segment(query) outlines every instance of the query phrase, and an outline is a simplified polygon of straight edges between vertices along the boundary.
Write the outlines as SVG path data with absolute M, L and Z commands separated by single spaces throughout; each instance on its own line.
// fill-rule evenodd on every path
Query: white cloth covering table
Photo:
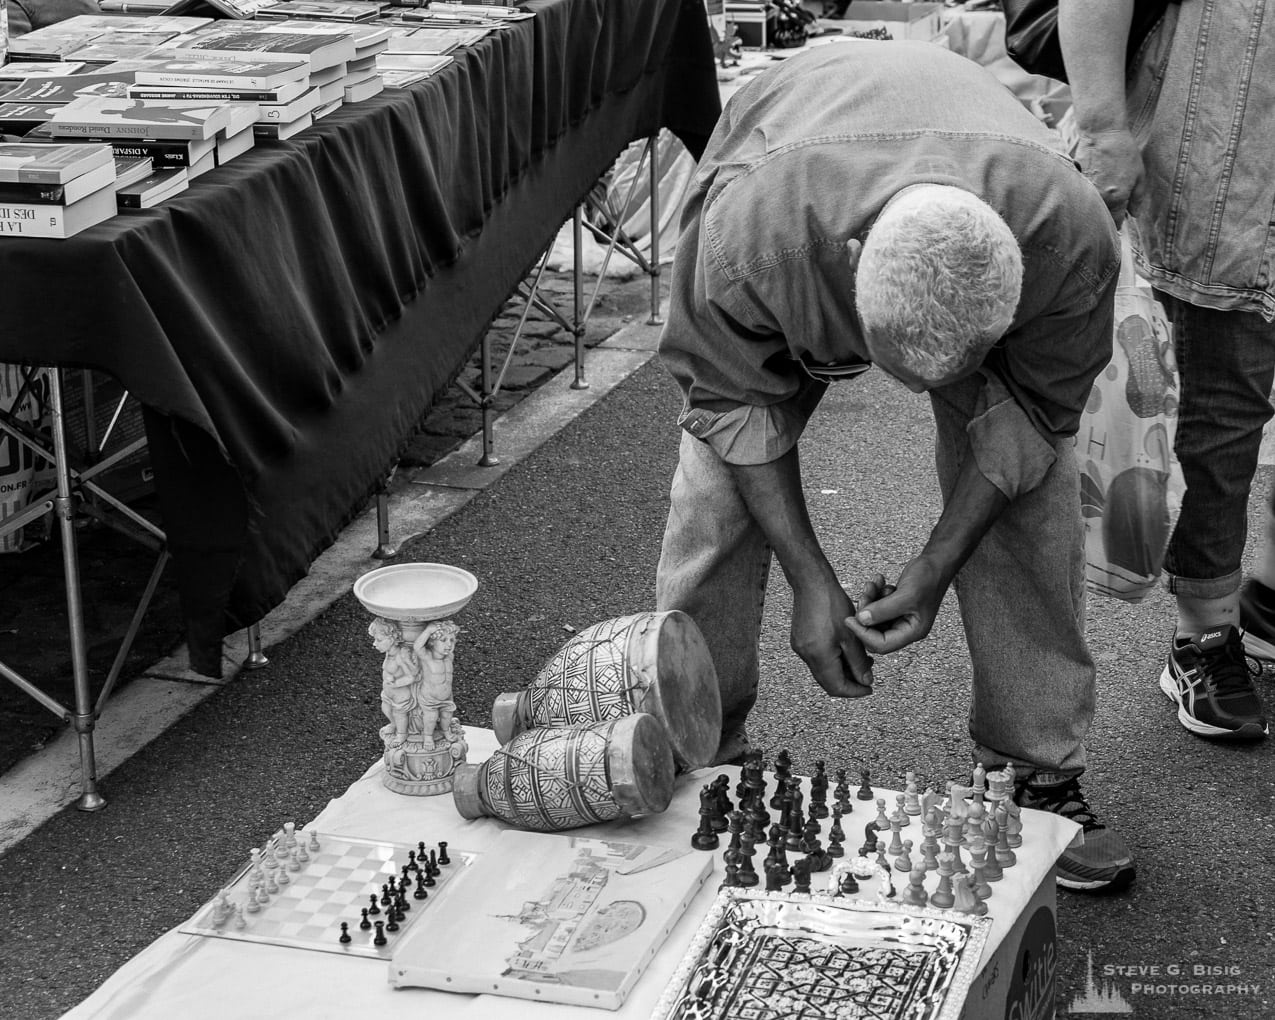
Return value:
M 451 1018 L 462 1020 L 532 1020 L 592 1016 L 636 1020 L 649 1017 L 712 901 L 724 873 L 720 849 L 714 853 L 714 871 L 618 1012 L 488 995 L 466 995 L 415 988 L 396 989 L 390 986 L 387 961 L 189 934 L 171 929 L 113 974 L 90 996 L 64 1016 L 69 1020 L 256 1020 L 337 1020 Z M 464 820 L 456 811 L 451 796 L 407 797 L 382 786 L 380 760 L 305 827 L 323 833 L 405 843 L 448 841 L 449 849 L 483 852 L 506 826 L 495 819 Z M 1017 850 L 1018 862 L 996 886 L 990 905 L 993 925 L 982 959 L 990 960 L 1076 830 L 1076 826 L 1053 815 L 1024 810 L 1023 846 Z M 698 825 L 699 789 L 719 773 L 730 775 L 733 792 L 739 769 L 721 766 L 679 777 L 670 809 L 661 815 L 573 830 L 574 834 L 631 842 L 687 848 Z M 855 800 L 853 812 L 843 819 L 846 853 L 857 853 L 865 823 L 875 817 L 875 804 Z M 485 761 L 498 746 L 490 730 L 466 727 L 470 762 Z M 464 895 L 464 875 L 449 883 L 449 895 Z M 263 820 L 263 829 L 274 831 L 284 820 Z M 894 791 L 877 789 L 893 810 Z M 461 932 L 439 932 L 440 939 L 462 938 Z M 214 876 L 220 884 L 233 876 Z

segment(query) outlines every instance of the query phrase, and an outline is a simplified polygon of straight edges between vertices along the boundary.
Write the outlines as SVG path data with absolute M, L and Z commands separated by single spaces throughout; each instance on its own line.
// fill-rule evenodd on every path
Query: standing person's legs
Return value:
M 1084 740 L 1093 718 L 1096 674 L 1085 640 L 1085 603 L 1083 525 L 1080 517 L 1078 472 L 1072 448 L 1062 443 L 1054 464 L 1036 488 L 1011 502 L 966 563 L 954 582 L 974 670 L 969 724 L 977 758 L 990 765 L 1010 761 L 1032 770 L 1068 775 L 1078 775 L 1085 767 Z M 976 377 L 931 393 L 937 429 L 936 459 L 941 489 L 946 500 L 965 458 L 971 455 L 966 430 L 980 392 Z
M 756 700 L 759 674 L 758 648 L 765 592 L 772 550 L 744 504 L 727 467 L 707 444 L 684 433 L 671 490 L 671 505 L 657 573 L 656 598 L 658 611 L 681 609 L 693 619 L 703 633 L 715 664 L 722 698 L 722 742 L 714 761 L 731 761 L 749 749 L 744 722 Z
M 1244 658 L 1241 632 L 1240 587 L 1243 553 L 1247 537 L 1248 499 L 1258 460 L 1263 427 L 1271 415 L 1270 394 L 1275 368 L 1275 326 L 1254 313 L 1218 311 L 1199 307 L 1158 292 L 1172 322 L 1181 383 L 1181 401 L 1175 447 L 1187 486 L 1181 510 L 1165 559 L 1166 585 L 1176 598 L 1178 616 L 1174 640 L 1159 684 L 1164 692 L 1178 707 L 1179 722 L 1200 736 L 1227 739 L 1260 739 L 1268 732 L 1264 711 Z
M 1078 779 L 1086 764 L 1084 740 L 1094 716 L 1095 671 L 1085 638 L 1085 562 L 1077 463 L 1070 443 L 1058 443 L 1057 458 L 1037 487 L 1011 502 L 963 567 L 955 582 L 973 667 L 970 725 L 976 758 L 991 766 L 1008 760 L 1024 766 L 1026 780 L 1016 788 L 1015 799 L 1022 806 L 1053 812 L 1082 826 L 1083 842 L 1067 847 L 1057 860 L 1057 884 L 1079 891 L 1114 891 L 1131 885 L 1137 872 L 1124 838 L 1101 823 L 1089 805 Z M 938 433 L 935 453 L 942 490 L 950 493 L 964 458 L 972 455 L 965 430 L 977 406 L 979 382 L 976 377 L 931 393 Z

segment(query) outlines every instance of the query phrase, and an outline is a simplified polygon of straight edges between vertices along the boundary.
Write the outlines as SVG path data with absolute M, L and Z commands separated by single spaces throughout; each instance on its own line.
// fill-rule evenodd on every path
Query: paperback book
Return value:
M 116 201 L 119 209 L 143 209 L 152 207 L 188 188 L 189 184 L 188 172 L 183 167 L 156 171 L 135 182 L 118 188 L 116 192 Z
M 308 63 L 301 59 L 284 57 L 265 59 L 252 57 L 222 58 L 199 56 L 193 54 L 155 60 L 149 66 L 133 73 L 137 85 L 202 87 L 230 89 L 269 90 L 307 79 L 309 74 Z
M 291 121 L 287 122 L 268 121 L 256 123 L 253 129 L 256 140 L 279 141 L 290 138 L 311 126 L 313 122 L 313 113 L 306 113 Z
M 175 86 L 157 86 L 138 84 L 129 87 L 127 93 L 129 98 L 145 100 L 212 101 L 247 102 L 282 104 L 290 102 L 305 94 L 311 87 L 307 80 L 300 79 L 272 89 L 248 89 L 206 88 Z
M 256 12 L 256 20 L 279 20 L 291 18 L 322 20 L 341 22 L 360 22 L 374 20 L 388 4 L 358 0 L 328 0 L 283 0 Z
M 54 145 L 39 143 L 20 142 L 16 143 L 0 143 L 0 182 L 11 182 L 49 184 L 64 184 L 104 164 L 113 164 L 113 154 L 109 145 L 63 143 Z
M 214 28 L 189 35 L 176 49 L 207 56 L 243 57 L 247 54 L 274 54 L 307 60 L 311 72 L 346 62 L 354 57 L 355 50 L 352 38 L 321 33 L 308 34 L 274 31 L 267 28 L 235 25 L 229 28 Z
M 83 62 L 75 61 L 23 61 L 0 66 L 0 83 L 11 81 L 20 81 L 36 77 L 64 76 L 74 74 L 83 69 Z
M 150 156 L 133 156 L 115 155 L 114 162 L 117 188 L 130 184 L 150 174 L 153 168 L 153 164 Z
M 12 182 L 0 182 L 0 204 L 16 203 L 40 205 L 70 205 L 103 188 L 111 187 L 116 182 L 116 167 L 113 160 L 72 179 L 64 184 L 47 184 Z
M 133 78 L 133 71 L 116 74 L 106 73 L 31 78 L 15 84 L 0 95 L 0 100 L 7 103 L 19 102 L 53 104 L 64 104 L 85 96 L 121 97 L 126 95 Z
M 60 104 L 0 102 L 0 133 L 11 135 L 23 136 L 36 127 L 51 119 L 53 111 L 59 108 Z
M 70 237 L 116 214 L 116 196 L 114 188 L 106 187 L 98 190 L 76 202 L 68 205 L 47 205 L 6 202 L 0 203 L 0 234 L 61 239 Z
M 288 102 L 259 104 L 258 122 L 290 123 L 305 114 L 311 113 L 322 103 L 319 88 L 311 88 L 301 96 Z
M 451 55 L 434 55 L 418 53 L 387 52 L 377 56 L 377 66 L 379 71 L 418 71 L 431 75 L 454 61 Z
M 160 138 L 191 139 L 212 138 L 229 124 L 236 104 L 197 101 L 143 102 L 126 98 L 102 98 L 89 96 L 78 98 L 58 109 L 48 124 L 54 137 L 103 136 L 115 138 Z

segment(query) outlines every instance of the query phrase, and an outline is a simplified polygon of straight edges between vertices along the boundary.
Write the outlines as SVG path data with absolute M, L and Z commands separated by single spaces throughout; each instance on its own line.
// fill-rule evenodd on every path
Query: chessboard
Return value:
M 178 930 L 185 933 L 390 960 L 396 941 L 425 913 L 450 881 L 478 855 L 448 848 L 447 842 L 407 844 L 368 840 L 317 832 L 293 831 L 290 824 L 269 840 L 263 849 L 253 849 L 250 859 L 217 894 Z

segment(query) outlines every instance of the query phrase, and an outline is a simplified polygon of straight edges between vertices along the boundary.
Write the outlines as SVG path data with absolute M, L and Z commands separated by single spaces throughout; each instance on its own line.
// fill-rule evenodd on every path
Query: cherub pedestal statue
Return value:
M 384 745 L 384 784 L 391 790 L 410 795 L 432 795 L 451 792 L 456 765 L 466 762 L 467 745 L 453 697 L 453 662 L 459 626 L 445 616 L 462 608 L 478 583 L 466 572 L 436 564 L 403 564 L 379 569 L 361 577 L 355 586 L 355 594 L 375 617 L 367 629 L 376 649 L 384 655 L 381 673 L 381 708 L 386 720 L 379 733 Z M 448 585 L 461 583 L 460 602 Z M 440 570 L 444 584 L 442 592 L 437 589 Z

